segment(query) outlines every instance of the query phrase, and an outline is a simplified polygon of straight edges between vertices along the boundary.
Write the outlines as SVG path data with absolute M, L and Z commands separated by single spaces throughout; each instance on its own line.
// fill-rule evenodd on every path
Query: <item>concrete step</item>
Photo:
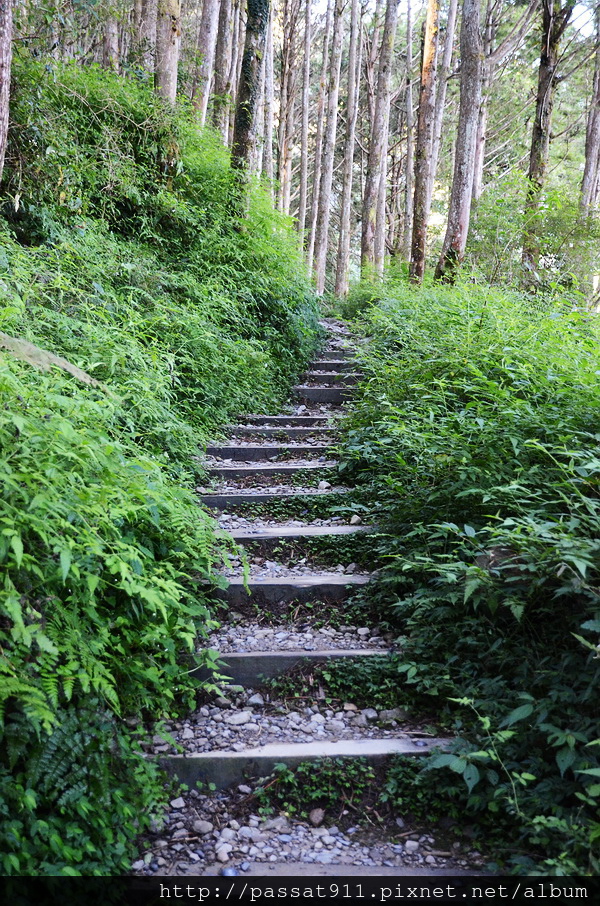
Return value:
M 240 463 L 236 465 L 211 465 L 205 469 L 209 475 L 225 478 L 236 477 L 244 477 L 254 475 L 265 475 L 272 476 L 279 475 L 288 476 L 303 472 L 314 472 L 320 470 L 327 470 L 333 468 L 337 465 L 337 461 L 317 462 L 308 460 L 304 462 L 291 464 L 286 462 L 274 463 L 266 463 L 257 465 Z
M 344 601 L 352 591 L 367 584 L 370 580 L 370 575 L 333 573 L 317 573 L 307 576 L 287 576 L 259 579 L 249 579 L 246 590 L 242 577 L 229 579 L 229 586 L 225 589 L 215 590 L 214 596 L 222 600 L 226 600 L 231 608 L 240 607 L 246 604 L 269 606 L 287 604 L 291 602 L 300 603 L 319 601 L 325 604 Z
M 239 420 L 246 425 L 270 426 L 274 427 L 281 426 L 303 427 L 310 426 L 321 426 L 326 427 L 331 426 L 331 419 L 325 415 L 319 416 L 303 416 L 279 415 L 275 416 L 267 415 L 248 414 L 239 416 Z
M 353 372 L 342 372 L 344 373 L 311 370 L 304 373 L 303 379 L 312 382 L 317 382 L 323 386 L 351 386 L 357 384 L 363 375 Z
M 321 403 L 329 403 L 340 404 L 352 398 L 353 394 L 352 388 L 346 389 L 334 387 L 322 386 L 295 385 L 294 390 L 294 394 L 298 398 L 308 402 Z
M 316 358 L 316 360 L 325 360 L 329 359 L 342 360 L 346 360 L 353 357 L 355 354 L 355 350 L 352 346 L 335 343 L 324 347 Z
M 364 758 L 370 763 L 377 763 L 398 755 L 422 756 L 435 747 L 446 747 L 450 741 L 444 738 L 414 737 L 407 735 L 399 738 L 345 740 L 305 743 L 273 743 L 237 752 L 227 751 L 167 756 L 158 759 L 161 766 L 171 776 L 193 788 L 199 783 L 213 783 L 218 790 L 241 782 L 250 777 L 267 777 L 274 769 L 276 764 L 284 763 L 291 768 L 307 760 L 316 761 L 322 758 Z
M 455 868 L 450 869 L 415 866 L 371 866 L 342 863 L 319 864 L 312 862 L 253 862 L 240 878 L 275 878 L 280 877 L 305 878 L 328 877 L 335 878 L 406 877 L 411 878 L 418 877 L 426 879 L 432 877 L 493 876 L 487 873 Z M 220 875 L 223 867 L 217 862 L 205 868 L 192 866 L 184 873 L 183 877 L 215 877 Z M 394 896 L 398 885 L 391 886 L 391 882 L 387 887 L 379 888 L 380 897 L 382 888 L 390 898 Z M 409 892 L 415 885 L 411 884 L 405 888 L 405 895 L 411 896 Z M 430 897 L 430 891 L 437 886 L 428 884 L 426 897 Z M 161 870 L 153 873 L 154 877 L 164 876 Z M 449 900 L 437 900 L 447 904 Z M 368 894 L 363 894 L 361 898 L 367 898 Z M 458 895 L 452 892 L 452 898 Z
M 340 496 L 348 493 L 350 488 L 326 490 L 307 495 L 305 489 L 301 488 L 295 489 L 291 488 L 289 493 L 283 493 L 279 491 L 266 491 L 259 493 L 253 493 L 241 491 L 232 493 L 201 494 L 200 498 L 204 505 L 217 509 L 228 509 L 233 506 L 250 504 L 254 503 L 259 504 L 274 502 L 316 499 L 321 500 L 331 497 Z
M 238 461 L 251 462 L 269 459 L 282 455 L 289 454 L 295 457 L 306 456 L 314 458 L 324 455 L 332 448 L 328 445 L 320 444 L 309 445 L 305 444 L 276 444 L 272 443 L 263 445 L 243 444 L 216 446 L 211 445 L 206 448 L 207 455 L 223 459 L 229 459 Z
M 300 664 L 319 664 L 350 657 L 355 658 L 379 656 L 385 658 L 389 652 L 385 649 L 361 649 L 339 649 L 308 651 L 299 650 L 295 651 L 241 652 L 219 654 L 220 672 L 227 676 L 231 683 L 254 689 L 266 680 L 285 674 Z M 203 666 L 192 671 L 194 676 L 202 680 L 212 678 L 212 672 Z
M 312 426 L 289 427 L 290 428 L 271 426 L 253 426 L 242 425 L 238 426 L 231 426 L 226 429 L 231 435 L 243 437 L 250 436 L 258 436 L 268 438 L 297 440 L 301 441 L 307 437 L 318 435 L 330 436 L 333 440 L 339 433 L 337 428 L 321 426 Z
M 309 367 L 312 369 L 323 370 L 330 372 L 334 372 L 353 371 L 357 364 L 351 360 L 337 359 L 331 358 L 329 359 L 322 359 L 311 362 Z
M 276 541 L 284 539 L 303 539 L 317 537 L 329 537 L 355 534 L 356 533 L 373 531 L 372 526 L 352 525 L 326 525 L 322 526 L 281 526 L 270 528 L 265 528 L 258 531 L 238 530 L 228 532 L 238 543 L 249 542 L 263 542 L 271 540 Z

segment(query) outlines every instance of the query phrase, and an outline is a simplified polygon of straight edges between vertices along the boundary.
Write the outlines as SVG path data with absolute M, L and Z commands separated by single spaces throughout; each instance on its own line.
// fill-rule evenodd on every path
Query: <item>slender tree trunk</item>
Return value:
M 248 8 L 242 64 L 236 102 L 234 128 L 231 157 L 232 168 L 238 172 L 242 181 L 245 182 L 251 161 L 255 143 L 255 128 L 257 105 L 260 88 L 260 75 L 262 58 L 264 54 L 270 10 L 269 0 L 248 0 Z
M 299 233 L 301 246 L 303 248 L 308 200 L 308 153 L 310 101 L 310 75 L 311 69 L 310 65 L 311 45 L 311 0 L 307 0 L 305 7 L 305 21 L 303 51 L 302 111 L 301 124 L 301 151 L 300 174 L 299 208 L 297 229 Z
M 436 62 L 440 4 L 440 0 L 428 0 L 423 48 L 420 93 L 415 151 L 415 180 L 413 206 L 413 225 L 409 274 L 412 283 L 422 283 L 425 267 L 425 256 L 428 221 L 427 202 L 431 152 L 433 139 L 436 80 Z
M 368 51 L 365 55 L 365 68 L 367 111 L 369 124 L 373 122 L 375 107 L 377 71 L 377 66 L 382 19 L 382 7 L 385 0 L 376 0 L 373 16 L 373 24 L 372 31 L 368 45 Z
M 296 70 L 296 33 L 300 3 L 296 0 L 284 0 L 283 11 L 282 59 L 281 66 L 279 123 L 278 136 L 278 207 L 284 214 L 289 214 L 291 191 L 291 161 L 294 126 Z
M 441 143 L 447 86 L 451 71 L 457 15 L 458 0 L 450 0 L 447 19 L 442 62 L 439 72 L 435 101 L 433 136 L 427 194 L 427 201 L 426 218 L 428 222 L 430 211 Z
M 12 58 L 13 12 L 12 0 L 0 0 L 0 180 L 2 176 L 6 151 L 10 106 L 10 90 Z
M 584 171 L 581 188 L 580 210 L 584 216 L 588 216 L 597 204 L 597 196 L 600 171 L 600 35 L 600 5 L 596 10 L 596 42 L 597 42 L 592 93 L 587 121 Z
M 543 0 L 542 9 L 542 43 L 538 76 L 538 84 L 535 115 L 532 132 L 529 168 L 527 176 L 528 184 L 525 206 L 525 226 L 523 242 L 522 263 L 530 275 L 534 273 L 538 263 L 540 252 L 540 238 L 539 211 L 541 196 L 546 177 L 551 135 L 551 121 L 555 89 L 558 78 L 557 68 L 558 64 L 560 40 L 571 16 L 575 3 L 567 4 L 562 10 L 558 5 L 557 0 Z
M 204 126 L 207 114 L 215 53 L 220 10 L 220 0 L 203 0 L 202 13 L 198 35 L 198 50 L 202 56 L 199 67 L 196 88 L 193 98 L 193 104 L 198 114 L 200 125 Z
M 103 67 L 108 70 L 115 72 L 119 72 L 119 29 L 117 20 L 115 16 L 111 14 L 107 19 L 104 26 L 103 55 Z
M 484 68 L 481 105 L 478 126 L 474 180 L 472 199 L 473 206 L 479 199 L 483 190 L 484 165 L 487 139 L 488 105 L 488 98 L 493 82 L 495 69 L 521 42 L 530 28 L 535 14 L 540 4 L 540 0 L 532 0 L 520 19 L 496 49 L 493 48 L 497 29 L 497 23 L 502 20 L 503 0 L 488 0 L 486 14 L 484 33 Z
M 318 211 L 319 207 L 319 194 L 321 178 L 323 137 L 325 117 L 325 103 L 327 83 L 327 75 L 329 67 L 329 46 L 331 38 L 331 31 L 333 16 L 333 0 L 328 0 L 324 33 L 322 63 L 317 104 L 317 122 L 316 131 L 312 189 L 310 234 L 307 255 L 307 268 L 309 273 L 312 271 Z
M 263 173 L 269 181 L 272 194 L 274 175 L 273 140 L 274 136 L 274 87 L 273 56 L 273 20 L 271 11 L 267 31 L 265 61 L 265 126 L 263 160 Z
M 139 33 L 139 41 L 142 65 L 149 72 L 154 72 L 155 66 L 156 39 L 157 29 L 157 0 L 142 0 L 142 12 Z
M 384 274 L 386 242 L 387 208 L 387 163 L 389 139 L 390 98 L 388 93 L 385 114 L 381 159 L 381 172 L 377 198 L 376 219 L 374 243 L 374 265 L 376 273 L 380 276 Z
M 256 118 L 256 138 L 254 158 L 252 162 L 252 172 L 262 174 L 263 169 L 265 126 L 265 103 L 266 81 L 266 43 L 267 39 L 265 39 L 265 52 L 262 57 L 260 75 L 260 84 L 259 95 Z
M 391 67 L 397 22 L 398 0 L 387 0 L 385 17 L 377 80 L 377 90 L 371 132 L 362 210 L 361 265 L 361 272 L 364 277 L 371 271 L 375 264 L 375 237 L 378 197 L 380 188 L 384 149 L 386 140 L 385 132 L 386 110 L 389 109 Z
M 334 25 L 330 66 L 330 77 L 327 102 L 327 118 L 323 146 L 323 160 L 319 191 L 319 205 L 315 236 L 315 272 L 317 293 L 322 294 L 325 289 L 326 263 L 328 244 L 331 195 L 337 126 L 339 87 L 342 52 L 343 31 L 344 25 L 343 14 L 345 0 L 335 0 Z
M 347 114 L 343 169 L 343 185 L 340 218 L 340 232 L 336 272 L 335 291 L 336 296 L 345 296 L 348 291 L 348 275 L 351 229 L 351 218 L 354 154 L 359 93 L 359 77 L 361 66 L 360 55 L 360 30 L 361 26 L 359 0 L 352 0 L 348 66 Z
M 245 14 L 245 2 L 243 0 L 238 5 L 238 16 L 237 41 L 234 36 L 234 52 L 232 61 L 231 92 L 232 97 L 237 99 L 240 84 L 243 59 L 245 48 L 246 21 Z M 236 107 L 232 105 L 229 111 L 229 120 L 227 138 L 227 144 L 231 147 L 233 143 Z
M 455 159 L 447 229 L 434 279 L 454 283 L 457 269 L 464 258 L 469 229 L 478 123 L 482 94 L 483 66 L 483 45 L 480 23 L 480 0 L 464 0 L 463 5 L 460 42 L 461 58 L 460 100 Z
M 174 104 L 176 99 L 179 52 L 181 29 L 180 0 L 158 0 L 156 44 L 155 87 L 158 94 L 170 104 Z
M 483 44 L 484 61 L 482 87 L 482 100 L 479 113 L 477 132 L 472 200 L 474 206 L 482 195 L 488 113 L 488 97 L 493 78 L 493 66 L 489 60 L 492 52 L 495 34 L 494 4 L 492 0 L 487 0 L 486 16 L 484 29 Z
M 216 43 L 212 116 L 213 125 L 222 136 L 225 142 L 227 138 L 227 126 L 229 119 L 230 94 L 231 88 L 229 81 L 231 66 L 234 25 L 236 18 L 232 0 L 221 0 Z
M 407 30 L 406 69 L 406 141 L 405 174 L 404 223 L 403 229 L 402 250 L 403 256 L 406 261 L 410 261 L 411 239 L 412 235 L 413 203 L 414 139 L 414 120 L 412 79 L 413 57 L 412 53 L 413 31 L 411 0 L 407 0 L 406 26 Z

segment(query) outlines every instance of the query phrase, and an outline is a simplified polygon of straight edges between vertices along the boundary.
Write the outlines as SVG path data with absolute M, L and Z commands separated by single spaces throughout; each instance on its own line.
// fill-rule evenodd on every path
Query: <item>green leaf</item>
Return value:
M 64 548 L 60 553 L 60 561 L 62 581 L 65 582 L 69 572 L 71 565 L 72 557 L 72 553 L 70 548 Z
M 570 767 L 571 767 L 576 757 L 576 752 L 568 746 L 560 749 L 556 754 L 556 761 L 560 771 L 561 776 L 564 776 L 565 771 Z
M 533 704 L 527 703 L 518 707 L 508 714 L 502 721 L 499 726 L 502 727 L 509 727 L 521 720 L 525 719 L 531 715 L 534 709 Z
M 471 763 L 467 763 L 462 776 L 470 793 L 474 787 L 480 780 L 480 773 L 476 765 Z
M 592 619 L 594 620 L 589 620 L 581 624 L 580 628 L 594 632 L 600 632 L 600 619 Z
M 22 562 L 24 550 L 23 545 L 22 538 L 18 535 L 14 535 L 11 537 L 10 544 L 15 555 L 15 559 L 18 567 L 20 567 Z

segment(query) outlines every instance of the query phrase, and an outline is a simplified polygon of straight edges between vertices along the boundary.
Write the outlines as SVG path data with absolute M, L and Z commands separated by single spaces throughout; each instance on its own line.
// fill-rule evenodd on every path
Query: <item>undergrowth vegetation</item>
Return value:
M 108 874 L 128 870 L 132 838 L 146 827 L 163 792 L 161 778 L 135 745 L 141 719 L 179 713 L 193 701 L 197 683 L 190 675 L 196 642 L 210 623 L 210 578 L 220 554 L 212 524 L 190 489 L 201 468 L 198 448 L 239 410 L 275 409 L 315 345 L 318 333 L 315 308 L 287 221 L 274 213 L 267 195 L 255 187 L 243 230 L 230 213 L 230 171 L 226 153 L 210 130 L 200 134 L 186 110 L 165 111 L 147 88 L 100 70 L 46 64 L 21 56 L 15 62 L 11 138 L 4 181 L 0 228 L 0 468 L 3 491 L 0 512 L 0 841 L 0 863 L 5 874 Z M 48 359 L 40 349 L 68 361 L 43 372 L 38 366 Z M 31 342 L 15 350 L 12 337 Z
M 599 871 L 600 740 L 598 736 L 600 597 L 600 356 L 597 318 L 558 301 L 545 301 L 475 286 L 411 288 L 392 281 L 375 297 L 361 290 L 348 302 L 370 340 L 361 355 L 365 379 L 349 422 L 343 468 L 358 480 L 383 532 L 372 539 L 385 563 L 372 603 L 399 634 L 398 699 L 418 701 L 437 712 L 457 738 L 451 752 L 432 757 L 419 785 L 420 808 L 427 790 L 436 802 L 443 790 L 447 800 L 486 829 L 504 867 L 562 873 Z M 405 803 L 408 791 L 399 784 L 399 794 Z

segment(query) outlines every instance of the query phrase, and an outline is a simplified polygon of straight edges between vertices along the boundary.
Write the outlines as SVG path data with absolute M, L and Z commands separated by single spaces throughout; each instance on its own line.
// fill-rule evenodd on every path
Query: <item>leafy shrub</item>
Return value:
M 358 479 L 365 500 L 370 500 L 384 535 L 374 538 L 387 562 L 374 595 L 384 616 L 400 630 L 399 698 L 419 696 L 437 707 L 458 736 L 455 751 L 434 761 L 435 768 L 463 776 L 465 811 L 516 835 L 519 849 L 538 852 L 538 863 L 548 871 L 597 871 L 599 773 L 596 702 L 599 694 L 597 661 L 593 655 L 600 626 L 600 518 L 599 355 L 597 321 L 566 306 L 533 303 L 515 294 L 474 287 L 412 289 L 388 284 L 386 298 L 365 317 L 364 327 L 371 339 L 363 354 L 365 380 L 348 428 L 344 469 Z
M 256 789 L 255 794 L 263 812 L 270 812 L 275 808 L 306 817 L 313 808 L 319 807 L 340 813 L 347 804 L 360 803 L 365 797 L 376 798 L 377 790 L 375 770 L 362 758 L 324 758 L 319 760 L 317 767 L 313 762 L 303 762 L 292 771 L 284 764 L 276 765 L 273 777 L 263 786 Z
M 185 107 L 165 113 L 148 88 L 91 67 L 85 70 L 30 58 L 21 48 L 14 63 L 15 92 L 0 225 L 0 331 L 28 341 L 84 370 L 97 383 L 83 384 L 58 368 L 45 373 L 3 351 L 0 360 L 0 559 L 4 579 L 0 597 L 0 846 L 5 874 L 118 874 L 129 869 L 133 838 L 146 826 L 164 794 L 161 775 L 138 751 L 139 721 L 180 713 L 194 703 L 198 684 L 188 670 L 208 658 L 193 654 L 211 622 L 210 586 L 222 552 L 211 520 L 199 506 L 190 482 L 203 472 L 199 453 L 208 438 L 241 410 L 276 409 L 318 340 L 317 313 L 288 222 L 272 211 L 266 194 L 255 188 L 244 230 L 238 229 L 229 209 L 229 168 L 226 153 L 210 130 L 200 134 Z M 167 173 L 160 170 L 166 154 L 173 159 Z

